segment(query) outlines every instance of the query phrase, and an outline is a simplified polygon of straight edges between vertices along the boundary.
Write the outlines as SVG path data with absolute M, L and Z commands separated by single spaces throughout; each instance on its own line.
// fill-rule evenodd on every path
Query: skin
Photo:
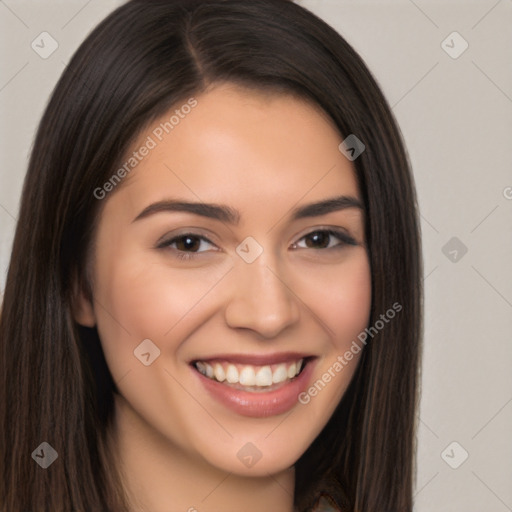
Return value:
M 353 164 L 337 149 L 343 138 L 321 109 L 288 95 L 269 95 L 224 84 L 196 97 L 198 105 L 147 155 L 118 188 L 104 199 L 91 264 L 94 301 L 78 297 L 74 318 L 79 324 L 97 326 L 108 366 L 120 392 L 115 399 L 115 438 L 125 484 L 136 511 L 277 511 L 293 511 L 294 465 L 326 424 L 343 395 L 357 367 L 361 351 L 306 405 L 297 403 L 290 412 L 262 418 L 245 417 L 230 410 L 208 395 L 188 362 L 217 354 L 265 354 L 297 350 L 317 356 L 310 385 L 319 379 L 348 348 L 368 323 L 371 299 L 370 267 L 364 236 L 364 212 L 356 207 L 293 221 L 289 220 L 293 208 L 343 194 L 360 199 Z M 228 205 L 241 213 L 239 226 L 185 212 L 161 212 L 132 222 L 148 204 L 171 197 L 185 200 Z M 197 241 L 194 260 L 179 260 L 176 255 L 187 251 L 183 243 L 157 249 L 158 242 L 191 231 L 207 237 L 212 243 Z M 263 247 L 263 253 L 248 265 L 235 251 L 238 245 L 250 235 Z M 147 367 L 134 356 L 134 349 L 145 339 L 151 339 L 161 354 Z M 344 244 L 335 235 L 316 242 L 306 235 L 325 227 L 340 228 L 355 239 L 355 245 Z M 253 467 L 246 467 L 236 455 L 248 441 L 256 445 L 263 456 Z M 139 148 L 159 123 L 170 118 L 172 110 L 142 133 L 132 149 Z

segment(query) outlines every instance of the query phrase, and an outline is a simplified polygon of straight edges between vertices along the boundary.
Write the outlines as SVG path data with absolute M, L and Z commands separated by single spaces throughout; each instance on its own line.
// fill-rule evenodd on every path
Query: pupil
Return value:
M 322 247 L 328 245 L 328 241 L 329 235 L 326 233 L 318 232 L 317 232 L 310 234 L 307 240 L 313 240 L 316 242 L 320 241 L 321 243 L 322 241 L 326 242 L 327 240 L 327 244 L 322 244 Z M 308 247 L 312 246 L 311 245 L 307 243 Z
M 194 249 L 194 246 L 197 246 L 197 238 L 188 236 L 185 236 L 181 238 L 181 241 L 183 242 L 179 242 L 178 245 L 185 245 L 185 250 L 187 250 Z M 196 247 L 195 247 L 196 250 L 198 248 Z

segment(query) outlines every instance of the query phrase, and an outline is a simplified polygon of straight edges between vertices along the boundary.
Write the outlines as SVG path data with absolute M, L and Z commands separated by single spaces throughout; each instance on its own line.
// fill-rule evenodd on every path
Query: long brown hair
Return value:
M 112 418 L 114 385 L 104 359 L 96 329 L 80 328 L 72 318 L 72 302 L 78 286 L 91 294 L 86 268 L 101 203 L 92 193 L 112 176 L 122 157 L 140 131 L 168 109 L 218 83 L 229 82 L 270 92 L 295 94 L 317 104 L 332 118 L 343 137 L 354 133 L 366 147 L 354 163 L 366 213 L 366 236 L 372 275 L 372 303 L 369 328 L 396 302 L 404 308 L 384 328 L 370 335 L 353 380 L 328 424 L 296 465 L 295 505 L 300 512 L 309 510 L 322 492 L 328 492 L 343 509 L 361 512 L 411 512 L 415 469 L 415 435 L 418 398 L 422 319 L 422 265 L 415 191 L 407 156 L 395 119 L 377 84 L 360 57 L 338 33 L 310 12 L 288 0 L 132 0 L 120 7 L 99 24 L 78 49 L 55 88 L 38 129 L 25 181 L 0 318 L 0 511 L 123 512 L 128 509 L 107 436 Z M 45 471 L 32 460 L 31 454 L 45 440 L 58 452 L 58 459 Z

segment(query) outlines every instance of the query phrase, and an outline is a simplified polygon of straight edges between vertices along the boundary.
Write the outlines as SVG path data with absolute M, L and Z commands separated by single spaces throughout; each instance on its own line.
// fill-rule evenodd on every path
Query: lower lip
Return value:
M 250 392 L 236 389 L 204 376 L 200 372 L 193 368 L 192 370 L 198 377 L 207 390 L 215 399 L 228 408 L 240 415 L 251 417 L 265 417 L 272 416 L 284 413 L 293 408 L 298 402 L 298 395 L 306 389 L 310 379 L 314 364 L 314 360 L 309 360 L 300 374 L 294 379 L 275 390 L 266 392 Z

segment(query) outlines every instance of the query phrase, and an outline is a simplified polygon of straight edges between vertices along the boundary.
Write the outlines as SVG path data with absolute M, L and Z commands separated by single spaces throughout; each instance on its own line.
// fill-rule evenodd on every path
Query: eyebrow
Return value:
M 132 222 L 138 221 L 151 215 L 163 212 L 188 212 L 196 215 L 221 221 L 229 224 L 236 225 L 240 223 L 241 215 L 239 211 L 226 205 L 193 202 L 171 199 L 165 199 L 151 204 L 142 210 L 135 218 Z M 336 211 L 352 208 L 363 210 L 363 205 L 357 197 L 343 195 L 304 205 L 291 210 L 291 220 L 296 220 L 311 217 L 318 217 Z

